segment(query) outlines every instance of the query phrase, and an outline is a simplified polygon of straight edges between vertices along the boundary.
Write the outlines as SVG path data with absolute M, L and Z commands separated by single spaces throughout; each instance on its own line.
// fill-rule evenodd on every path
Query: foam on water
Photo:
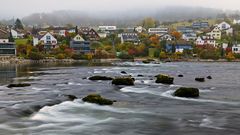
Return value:
M 203 119 L 202 120 L 199 126 L 202 127 L 215 129 L 219 129 L 220 130 L 225 128 L 218 127 L 216 124 L 215 126 L 215 123 L 213 121 L 210 117 L 207 117 Z
M 140 88 L 130 87 L 125 87 L 121 89 L 120 90 L 120 91 L 130 93 L 136 93 L 143 94 L 144 93 L 149 94 L 156 95 L 160 96 L 162 93 L 162 92 L 151 90 L 151 88 L 147 87 Z
M 39 109 L 41 110 L 30 118 L 33 120 L 49 121 L 60 122 L 67 122 L 80 121 L 84 122 L 93 121 L 97 121 L 98 119 L 91 116 L 90 117 L 88 113 L 81 113 L 78 111 L 82 111 L 83 109 L 91 112 L 92 111 L 101 111 L 115 113 L 128 114 L 130 113 L 135 114 L 152 114 L 151 112 L 136 110 L 131 109 L 127 108 L 118 108 L 110 106 L 101 106 L 94 104 L 82 102 L 82 100 L 76 100 L 73 102 L 67 101 L 62 103 L 58 105 L 52 106 L 46 106 L 41 109 Z

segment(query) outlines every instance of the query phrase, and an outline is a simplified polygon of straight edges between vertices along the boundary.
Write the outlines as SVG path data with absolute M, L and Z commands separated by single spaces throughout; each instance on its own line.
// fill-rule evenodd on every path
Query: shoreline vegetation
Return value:
M 150 59 L 146 57 L 130 59 L 110 58 L 112 59 L 98 59 L 84 60 L 66 59 L 47 58 L 39 60 L 35 60 L 20 58 L 12 56 L 0 56 L 0 64 L 33 64 L 35 63 L 39 64 L 52 63 L 77 63 L 96 62 L 104 63 L 119 62 L 141 62 L 144 64 L 154 63 L 155 64 L 160 64 L 160 62 L 164 63 L 169 62 L 240 62 L 240 59 L 229 60 L 227 59 L 220 59 L 216 60 L 210 59 L 201 59 L 197 58 L 185 59 L 165 59 L 161 60 L 157 59 Z M 147 61 L 149 62 L 146 62 Z

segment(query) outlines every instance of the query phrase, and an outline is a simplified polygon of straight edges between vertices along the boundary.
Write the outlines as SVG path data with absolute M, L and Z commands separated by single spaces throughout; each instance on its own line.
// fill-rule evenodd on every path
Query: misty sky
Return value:
M 116 11 L 125 11 L 129 9 L 137 9 L 141 8 L 143 10 L 165 7 L 166 6 L 190 6 L 207 7 L 221 9 L 240 10 L 240 0 L 1 0 L 0 19 L 6 18 L 8 19 L 14 17 L 21 17 L 29 15 L 33 13 L 45 12 L 49 12 L 59 10 L 79 10 L 88 12 L 103 11 L 107 10 Z

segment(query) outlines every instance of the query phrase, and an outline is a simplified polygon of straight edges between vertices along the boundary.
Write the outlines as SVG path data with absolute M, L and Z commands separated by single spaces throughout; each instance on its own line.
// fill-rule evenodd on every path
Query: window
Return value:
M 51 36 L 46 36 L 47 41 L 48 40 L 51 40 Z

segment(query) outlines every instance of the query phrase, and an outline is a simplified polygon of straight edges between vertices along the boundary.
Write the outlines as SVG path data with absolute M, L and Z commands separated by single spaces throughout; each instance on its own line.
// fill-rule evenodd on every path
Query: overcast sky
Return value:
M 124 11 L 129 9 L 140 8 L 144 10 L 150 8 L 155 9 L 153 8 L 158 8 L 166 6 L 190 6 L 207 7 L 221 9 L 240 10 L 240 0 L 1 0 L 0 19 L 4 18 L 21 17 L 34 13 L 45 12 L 49 12 L 59 10 L 83 10 L 87 12 L 92 11 L 90 12 L 102 10 L 101 11 L 107 10 L 116 11 Z

